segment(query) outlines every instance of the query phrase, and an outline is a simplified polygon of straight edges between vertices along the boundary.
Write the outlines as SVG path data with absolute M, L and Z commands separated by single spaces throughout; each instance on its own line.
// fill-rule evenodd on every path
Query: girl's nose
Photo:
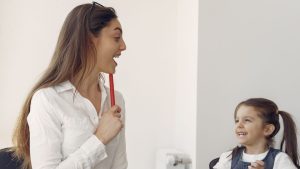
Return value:
M 243 125 L 242 121 L 240 121 L 236 123 L 236 127 L 239 128 L 243 127 Z

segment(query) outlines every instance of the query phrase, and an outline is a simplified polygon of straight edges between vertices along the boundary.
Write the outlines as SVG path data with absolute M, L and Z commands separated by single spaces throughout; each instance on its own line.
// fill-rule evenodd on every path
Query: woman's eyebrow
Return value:
M 121 35 L 123 31 L 122 30 L 120 27 L 117 27 L 113 30 L 119 30 L 121 33 Z

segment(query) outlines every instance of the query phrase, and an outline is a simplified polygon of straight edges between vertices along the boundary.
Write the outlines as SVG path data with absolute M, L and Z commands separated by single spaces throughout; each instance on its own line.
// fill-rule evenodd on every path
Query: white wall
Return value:
M 13 127 L 26 95 L 47 65 L 53 52 L 59 30 L 67 13 L 66 12 L 70 10 L 72 5 L 67 6 L 66 4 L 58 5 L 58 2 L 51 1 L 47 2 L 47 9 L 45 6 L 45 2 L 39 1 L 0 1 L 0 18 L 1 22 L 0 33 L 0 77 L 1 81 L 0 85 L 0 105 L 1 109 L 0 128 L 0 147 L 11 146 L 11 136 Z M 56 12 L 53 12 L 55 8 Z
M 174 143 L 174 147 L 189 155 L 192 161 L 191 169 L 196 169 L 196 151 L 197 117 L 197 85 L 198 43 L 198 0 L 178 0 L 178 11 L 177 34 L 177 68 L 176 75 L 177 79 L 176 84 L 176 106 L 175 115 L 174 138 L 173 136 Z
M 233 112 L 236 105 L 241 101 L 251 97 L 266 97 L 276 102 L 281 110 L 285 110 L 291 113 L 295 118 L 297 124 L 300 124 L 300 108 L 299 104 L 300 96 L 300 69 L 299 65 L 300 61 L 300 9 L 300 1 L 292 0 L 281 1 L 277 0 L 257 1 L 250 1 L 230 0 L 226 1 L 218 0 L 213 1 L 209 0 L 199 0 L 199 48 L 198 71 L 198 111 L 197 152 L 197 168 L 208 168 L 209 161 L 218 156 L 223 152 L 232 148 L 236 143 L 233 131 Z
M 129 168 L 136 169 L 155 169 L 155 158 L 156 152 L 162 148 L 173 147 L 173 137 L 175 103 L 176 95 L 174 91 L 176 91 L 176 41 L 177 5 L 173 0 L 159 1 L 160 0 L 150 1 L 144 0 L 140 1 L 134 0 L 123 1 L 112 1 L 112 6 L 116 7 L 121 19 L 125 33 L 125 39 L 127 42 L 127 47 L 126 56 L 120 58 L 121 65 L 115 77 L 116 81 L 116 86 L 123 92 L 126 97 L 127 113 L 127 141 Z
M 115 7 L 117 11 L 124 30 L 124 37 L 127 44 L 127 51 L 120 57 L 115 80 L 116 89 L 121 90 L 126 100 L 127 110 L 127 144 L 129 165 L 129 169 L 153 169 L 155 165 L 155 154 L 158 149 L 166 147 L 172 147 L 176 96 L 176 79 L 177 62 L 176 58 L 177 14 L 177 3 L 172 0 L 161 1 L 157 0 L 151 1 L 144 0 L 110 1 L 102 1 L 106 5 Z M 31 0 L 27 1 L 7 0 L 0 2 L 0 18 L 1 22 L 0 33 L 0 103 L 0 148 L 11 146 L 11 136 L 16 118 L 27 93 L 49 62 L 55 46 L 59 31 L 68 12 L 77 5 L 87 1 L 63 1 L 55 0 L 49 1 Z

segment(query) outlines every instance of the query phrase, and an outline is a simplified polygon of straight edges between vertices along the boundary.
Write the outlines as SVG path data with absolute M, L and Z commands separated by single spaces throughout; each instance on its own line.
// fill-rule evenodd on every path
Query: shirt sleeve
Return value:
M 63 135 L 62 130 L 62 117 L 55 111 L 54 107 L 51 103 L 47 97 L 46 89 L 41 89 L 35 93 L 31 101 L 30 113 L 27 118 L 28 123 L 30 132 L 30 154 L 32 166 L 33 169 L 71 169 L 69 168 L 78 169 L 92 169 L 96 164 L 100 162 L 107 157 L 105 147 L 97 137 L 93 135 L 86 141 L 74 152 L 64 159 L 63 158 L 61 146 L 62 146 Z
M 230 169 L 231 167 L 231 155 L 232 151 L 227 152 L 223 153 L 222 153 L 219 159 L 219 162 L 212 168 L 217 169 Z
M 126 149 L 125 130 L 125 102 L 122 96 L 122 95 L 120 96 L 121 100 L 122 111 L 121 113 L 122 119 L 124 126 L 121 131 L 120 134 L 120 141 L 117 148 L 114 159 L 113 160 L 113 164 L 111 169 L 127 169 L 128 164 L 127 160 Z
M 277 154 L 275 158 L 274 167 L 274 169 L 297 169 L 297 167 L 296 167 L 291 159 L 286 153 L 281 152 Z

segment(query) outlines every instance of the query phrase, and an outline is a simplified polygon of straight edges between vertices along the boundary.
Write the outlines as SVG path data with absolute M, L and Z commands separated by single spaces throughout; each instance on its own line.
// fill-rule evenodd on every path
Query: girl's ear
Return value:
M 264 134 L 266 137 L 271 135 L 274 131 L 275 130 L 275 126 L 272 124 L 266 124 L 264 127 Z

